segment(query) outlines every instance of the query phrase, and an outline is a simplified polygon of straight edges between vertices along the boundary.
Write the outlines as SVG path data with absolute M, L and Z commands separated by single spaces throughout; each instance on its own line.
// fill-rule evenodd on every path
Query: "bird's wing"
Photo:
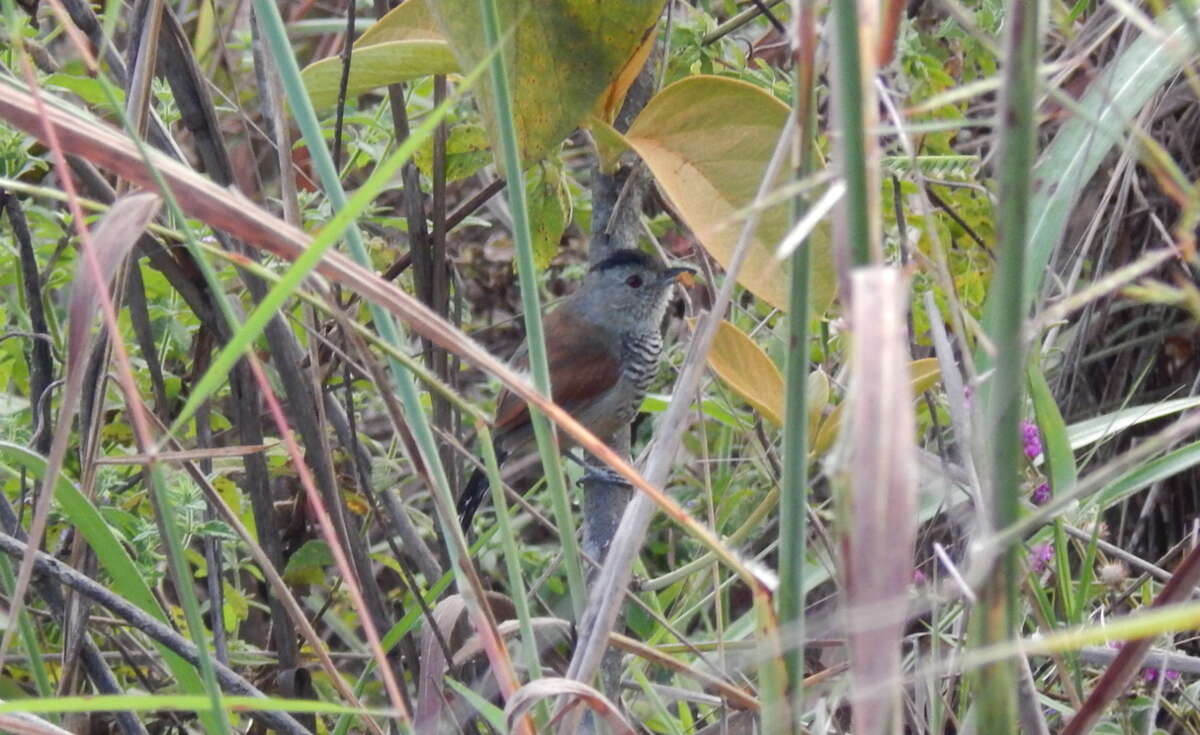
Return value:
M 618 356 L 605 346 L 604 340 L 598 338 L 596 326 L 584 324 L 579 318 L 571 315 L 568 309 L 559 308 L 545 317 L 544 321 L 553 400 L 573 415 L 615 385 L 620 377 Z M 499 397 L 495 425 L 498 432 L 514 430 L 529 422 L 526 402 L 506 389 Z M 523 346 L 514 357 L 511 365 L 518 370 L 527 371 L 529 366 L 527 349 Z

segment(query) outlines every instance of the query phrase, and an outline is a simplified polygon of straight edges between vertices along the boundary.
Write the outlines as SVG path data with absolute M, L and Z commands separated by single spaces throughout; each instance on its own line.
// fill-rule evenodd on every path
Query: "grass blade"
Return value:
M 1039 9 L 1036 3 L 1014 0 L 1008 6 L 1006 18 L 1008 29 L 1007 61 L 1001 106 L 998 225 L 1000 230 L 999 261 L 992 282 L 993 298 L 998 306 L 989 336 L 997 350 L 996 370 L 988 389 L 986 428 L 991 435 L 990 452 L 983 466 L 990 468 L 990 487 L 985 488 L 992 528 L 1006 528 L 1016 520 L 1019 512 L 1020 467 L 1023 461 L 1019 424 L 1023 405 L 1022 398 L 1026 348 L 1022 329 L 1028 302 L 1025 295 L 1026 251 L 1032 189 L 1031 172 L 1035 152 L 1036 128 L 1034 117 L 1039 39 Z M 999 548 L 997 561 L 985 584 L 973 621 L 985 646 L 1013 639 L 1017 630 L 1017 569 L 1014 546 Z M 999 661 L 982 669 L 976 685 L 979 722 L 987 722 L 990 733 L 1014 733 L 1018 730 L 1016 701 L 1017 671 L 1012 661 Z

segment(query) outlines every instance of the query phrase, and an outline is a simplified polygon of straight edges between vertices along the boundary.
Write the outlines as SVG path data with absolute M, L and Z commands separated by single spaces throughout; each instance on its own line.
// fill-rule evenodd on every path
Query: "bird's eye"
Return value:
M 640 288 L 643 284 L 643 280 L 641 276 L 636 274 L 634 275 L 630 275 L 625 281 L 628 286 L 632 288 Z

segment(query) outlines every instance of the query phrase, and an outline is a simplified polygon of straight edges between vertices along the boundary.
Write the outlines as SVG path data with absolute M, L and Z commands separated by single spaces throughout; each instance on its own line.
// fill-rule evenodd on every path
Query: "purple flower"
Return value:
M 1035 506 L 1039 506 L 1043 505 L 1051 499 L 1051 490 L 1049 484 L 1044 482 L 1035 488 L 1031 494 L 1030 499 Z
M 914 569 L 912 575 L 912 580 L 913 584 L 918 585 L 923 584 L 927 582 L 927 578 L 925 574 L 922 570 L 918 569 Z
M 1021 432 L 1024 452 L 1027 458 L 1033 459 L 1040 455 L 1043 449 L 1039 430 L 1036 424 L 1030 421 L 1021 421 Z
M 1034 573 L 1039 574 L 1045 570 L 1048 564 L 1054 557 L 1054 548 L 1052 543 L 1047 543 L 1033 546 L 1030 550 L 1028 560 L 1029 566 Z
M 1142 672 L 1144 681 L 1152 684 L 1156 682 L 1160 673 L 1160 668 L 1156 666 L 1145 667 Z M 1164 681 L 1175 681 L 1179 679 L 1180 675 L 1179 671 L 1167 669 L 1163 673 Z

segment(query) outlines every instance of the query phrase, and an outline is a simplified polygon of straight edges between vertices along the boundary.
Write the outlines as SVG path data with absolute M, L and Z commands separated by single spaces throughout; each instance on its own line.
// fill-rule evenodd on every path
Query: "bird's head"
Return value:
M 584 281 L 580 294 L 583 308 L 606 325 L 618 331 L 649 325 L 656 329 L 661 320 L 667 304 L 671 286 L 686 274 L 695 272 L 690 268 L 668 267 L 644 252 L 634 249 L 619 249 L 591 267 Z

